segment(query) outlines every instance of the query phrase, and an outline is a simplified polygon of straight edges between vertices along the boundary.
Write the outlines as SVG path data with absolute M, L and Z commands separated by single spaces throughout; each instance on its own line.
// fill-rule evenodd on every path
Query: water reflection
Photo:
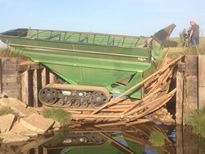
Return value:
M 87 125 L 80 127 L 65 128 L 59 132 L 51 134 L 46 136 L 42 136 L 37 138 L 33 138 L 30 142 L 23 143 L 7 144 L 0 144 L 0 154 L 68 154 L 66 153 L 73 154 L 121 154 L 132 153 L 141 154 L 146 153 L 150 154 L 157 153 L 162 154 L 166 153 L 173 154 L 177 153 L 178 154 L 205 154 L 205 139 L 192 134 L 190 129 L 179 127 L 164 125 L 158 125 L 154 123 L 146 123 L 134 126 L 128 127 L 108 127 L 98 128 L 93 126 Z M 156 135 L 153 142 L 151 139 L 154 133 Z
M 205 154 L 205 138 L 199 136 L 193 135 L 190 129 L 190 128 L 178 126 L 176 128 L 176 152 L 179 154 Z
M 20 145 L 7 145 L 1 144 L 0 153 L 4 153 L 13 154 L 11 153 L 19 154 L 23 153 L 24 154 L 68 154 L 66 153 L 73 154 L 71 153 L 78 154 L 114 154 L 135 153 L 139 154 L 148 153 L 176 153 L 173 138 L 168 136 L 173 132 L 174 128 L 166 125 L 159 126 L 154 123 L 146 123 L 134 126 L 126 127 L 108 127 L 98 128 L 93 126 L 87 125 L 81 126 L 83 127 L 66 128 L 57 133 L 47 136 L 39 138 L 31 142 Z M 150 135 L 154 132 L 163 137 L 164 144 L 159 146 L 157 136 L 155 140 L 157 144 L 150 142 Z
M 158 152 L 175 153 L 175 149 L 172 142 L 168 137 L 166 133 L 162 128 L 157 125 L 153 123 L 142 124 L 136 126 L 128 127 L 120 127 L 112 128 L 114 127 L 108 128 L 110 127 L 102 128 L 98 128 L 87 126 L 71 129 L 65 129 L 60 132 L 54 136 L 51 140 L 41 145 L 48 150 L 48 153 L 59 153 L 63 154 L 70 153 L 76 154 L 80 153 L 91 154 L 97 154 L 95 153 L 102 154 L 108 153 L 106 154 L 135 153 L 144 153 L 150 152 L 154 153 Z M 164 145 L 159 147 L 157 146 L 153 147 L 151 142 L 149 140 L 151 132 L 156 132 L 160 134 L 165 141 Z

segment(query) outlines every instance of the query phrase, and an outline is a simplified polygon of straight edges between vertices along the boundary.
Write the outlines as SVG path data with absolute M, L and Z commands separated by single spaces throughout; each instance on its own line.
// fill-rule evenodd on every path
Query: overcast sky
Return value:
M 178 37 L 180 32 L 185 28 L 187 29 L 190 27 L 189 22 L 191 20 L 196 20 L 199 25 L 202 32 L 200 36 L 203 36 L 203 30 L 205 30 L 205 0 L 57 0 L 0 0 L 0 11 L 1 17 L 0 32 L 6 31 L 11 29 L 20 28 L 28 28 L 58 30 L 88 32 L 93 32 L 117 34 L 140 36 L 150 36 L 159 30 L 173 23 L 177 25 L 171 37 Z

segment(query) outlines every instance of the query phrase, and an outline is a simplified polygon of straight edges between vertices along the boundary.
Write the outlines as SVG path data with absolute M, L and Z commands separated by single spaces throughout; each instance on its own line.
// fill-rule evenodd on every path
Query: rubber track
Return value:
M 108 102 L 110 98 L 110 94 L 108 90 L 107 89 L 103 87 L 87 86 L 77 85 L 61 84 L 49 84 L 47 85 L 43 88 L 41 89 L 48 88 L 52 88 L 58 90 L 58 89 L 63 90 L 70 90 L 85 91 L 89 91 L 94 92 L 94 91 L 98 92 L 96 91 L 102 92 L 104 93 L 107 99 L 106 102 Z M 55 104 L 53 104 L 53 105 L 42 102 L 44 104 L 50 106 L 55 106 Z

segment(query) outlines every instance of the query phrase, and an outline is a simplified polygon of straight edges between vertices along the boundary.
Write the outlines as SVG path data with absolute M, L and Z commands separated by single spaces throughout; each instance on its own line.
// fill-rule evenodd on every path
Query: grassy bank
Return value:
M 176 38 L 170 38 L 170 41 L 176 42 L 177 45 L 175 47 L 171 47 L 170 50 L 170 52 L 181 52 L 185 54 L 192 55 L 198 55 L 203 54 L 201 55 L 205 54 L 205 37 L 200 37 L 200 42 L 199 46 L 187 47 L 181 47 L 183 46 L 183 42 L 182 41 L 179 37 L 174 37 Z
M 205 137 L 205 108 L 203 109 L 193 113 L 189 118 L 189 123 L 191 128 L 193 132 L 194 133 L 202 136 Z

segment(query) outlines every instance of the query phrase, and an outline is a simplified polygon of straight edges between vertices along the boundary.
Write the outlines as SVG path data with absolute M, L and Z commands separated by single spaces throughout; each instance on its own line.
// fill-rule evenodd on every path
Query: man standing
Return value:
M 190 32 L 189 39 L 192 45 L 199 45 L 199 31 L 200 33 L 199 25 L 196 24 L 196 21 L 192 20 L 194 21 L 190 21 L 191 28 Z

